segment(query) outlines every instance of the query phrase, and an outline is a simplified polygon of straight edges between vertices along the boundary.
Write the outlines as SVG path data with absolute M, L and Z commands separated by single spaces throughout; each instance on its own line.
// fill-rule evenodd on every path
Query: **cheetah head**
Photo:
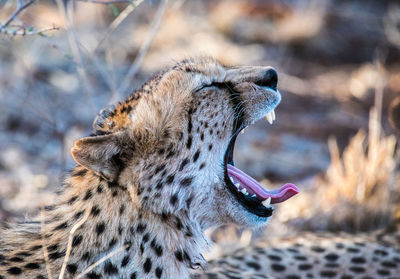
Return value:
M 128 187 L 133 202 L 141 209 L 150 211 L 156 214 L 175 214 L 188 217 L 199 222 L 203 228 L 226 223 L 234 223 L 246 226 L 258 226 L 264 224 L 273 212 L 271 205 L 286 200 L 298 192 L 297 187 L 289 183 L 274 191 L 270 191 L 261 186 L 258 182 L 234 166 L 233 155 L 235 141 L 240 131 L 265 116 L 272 122 L 275 117 L 274 110 L 281 100 L 281 96 L 277 89 L 277 72 L 269 67 L 227 67 L 208 57 L 185 60 L 166 70 L 150 80 L 124 102 L 101 111 L 94 122 L 94 135 L 77 141 L 72 150 L 73 156 L 78 163 L 106 179 Z

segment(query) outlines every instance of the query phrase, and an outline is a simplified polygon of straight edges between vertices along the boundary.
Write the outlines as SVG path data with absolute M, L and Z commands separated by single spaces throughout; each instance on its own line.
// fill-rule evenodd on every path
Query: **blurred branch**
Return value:
M 147 36 L 138 53 L 138 54 L 129 69 L 116 94 L 125 94 L 130 87 L 131 81 L 138 71 L 139 70 L 144 58 L 148 51 L 151 43 L 158 30 L 167 5 L 167 0 L 162 0 L 160 4 Z M 119 96 L 114 96 L 117 97 Z
M 17 0 L 17 8 L 6 21 L 6 22 L 1 25 L 0 28 L 1 29 L 3 29 L 7 27 L 11 22 L 15 20 L 19 13 L 21 12 L 29 6 L 35 2 L 35 0 L 29 0 L 25 3 L 22 2 L 22 0 Z
M 139 6 L 144 0 L 138 0 L 136 1 L 130 1 L 132 5 L 127 6 L 113 21 L 108 28 L 104 36 L 98 43 L 94 50 L 95 53 L 96 51 L 100 46 L 109 36 L 120 24 L 123 20 Z

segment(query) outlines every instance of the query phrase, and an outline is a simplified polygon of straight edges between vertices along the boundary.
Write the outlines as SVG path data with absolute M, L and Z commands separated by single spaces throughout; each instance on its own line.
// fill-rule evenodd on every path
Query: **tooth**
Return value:
M 237 189 L 239 189 L 240 183 L 235 183 L 237 184 L 234 184 Z
M 256 197 L 256 194 L 254 194 L 251 196 L 252 198 Z
M 273 123 L 273 119 L 271 111 L 270 113 L 266 114 L 265 117 L 268 122 L 272 125 Z
M 275 122 L 276 116 L 275 111 L 273 110 L 271 111 L 272 117 L 272 118 Z
M 241 188 L 241 192 L 244 194 L 247 194 L 247 192 L 245 188 L 244 188 L 242 190 Z
M 244 134 L 246 128 L 243 128 L 243 130 L 241 130 L 241 134 Z
M 267 199 L 262 202 L 263 206 L 268 207 L 270 205 L 271 201 L 271 197 L 268 197 Z
M 229 177 L 232 183 L 234 183 L 234 181 L 232 177 L 231 176 Z

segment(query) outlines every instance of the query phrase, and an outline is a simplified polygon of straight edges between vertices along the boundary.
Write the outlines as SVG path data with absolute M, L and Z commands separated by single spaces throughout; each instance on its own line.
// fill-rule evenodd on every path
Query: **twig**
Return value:
M 99 265 L 116 254 L 129 247 L 129 245 L 125 245 L 116 249 L 110 253 L 103 257 L 99 260 L 93 264 L 91 265 L 80 274 L 76 277 L 76 279 L 80 279 L 81 278 L 86 274 L 88 273 Z
M 127 6 L 113 21 L 109 26 L 104 36 L 98 43 L 93 52 L 97 52 L 96 51 L 100 46 L 109 36 L 120 24 L 123 20 L 139 6 L 144 0 L 138 0 L 136 1 L 131 1 L 132 5 Z
M 152 24 L 145 40 L 140 49 L 138 54 L 130 67 L 128 72 L 125 77 L 121 85 L 118 90 L 117 89 L 118 94 L 125 94 L 129 87 L 131 81 L 135 75 L 138 71 L 147 52 L 154 37 L 157 32 L 161 22 L 161 20 L 166 9 L 167 4 L 167 0 L 162 0 L 155 16 L 155 18 Z
M 44 205 L 42 205 L 41 208 L 41 231 L 42 245 L 45 262 L 46 269 L 48 277 L 49 278 L 53 278 L 52 275 L 50 266 L 49 261 L 48 253 L 45 238 L 46 231 L 45 226 L 45 214 Z
M 13 13 L 6 21 L 6 22 L 1 25 L 0 28 L 1 29 L 5 28 L 5 27 L 13 21 L 18 15 L 21 12 L 29 6 L 35 2 L 35 0 L 28 0 L 24 5 L 23 2 L 20 0 L 18 0 L 17 3 L 17 8 Z
M 80 228 L 86 221 L 89 216 L 91 209 L 86 209 L 86 211 L 82 219 L 74 225 L 69 233 L 68 245 L 67 248 L 62 267 L 58 278 L 61 279 L 65 278 L 64 277 L 65 272 L 66 268 L 68 262 L 72 247 L 73 237 L 76 230 Z
M 0 28 L 0 33 L 13 36 L 19 35 L 23 36 L 28 35 L 36 35 L 45 36 L 44 32 L 59 30 L 61 29 L 58 27 L 53 27 L 45 29 L 39 30 L 30 30 L 24 27 L 18 27 L 21 29 L 17 30 L 18 29 L 11 30 L 4 28 Z

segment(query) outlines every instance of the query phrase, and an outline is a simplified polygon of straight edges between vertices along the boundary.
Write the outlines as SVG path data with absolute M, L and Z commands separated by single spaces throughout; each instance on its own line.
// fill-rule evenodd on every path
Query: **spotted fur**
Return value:
M 267 67 L 227 67 L 207 57 L 182 61 L 153 78 L 125 101 L 101 111 L 93 123 L 93 135 L 76 141 L 71 153 L 78 164 L 67 177 L 60 195 L 54 205 L 47 206 L 44 212 L 44 226 L 40 225 L 40 220 L 11 226 L 0 233 L 0 278 L 48 278 L 48 271 L 57 279 L 67 250 L 67 244 L 71 231 L 77 223 L 88 217 L 72 236 L 72 248 L 66 267 L 65 278 L 74 278 L 85 273 L 83 278 L 188 278 L 194 271 L 207 265 L 201 253 L 209 244 L 203 232 L 206 228 L 226 223 L 234 223 L 246 226 L 258 226 L 266 224 L 267 218 L 259 217 L 245 210 L 227 189 L 224 180 L 224 154 L 232 135 L 238 111 L 242 114 L 242 125 L 249 125 L 277 106 L 280 100 L 280 93 L 265 86 L 265 75 L 271 69 Z M 93 268 L 86 269 L 101 259 L 105 259 Z M 112 257 L 106 258 L 111 253 L 115 253 Z

